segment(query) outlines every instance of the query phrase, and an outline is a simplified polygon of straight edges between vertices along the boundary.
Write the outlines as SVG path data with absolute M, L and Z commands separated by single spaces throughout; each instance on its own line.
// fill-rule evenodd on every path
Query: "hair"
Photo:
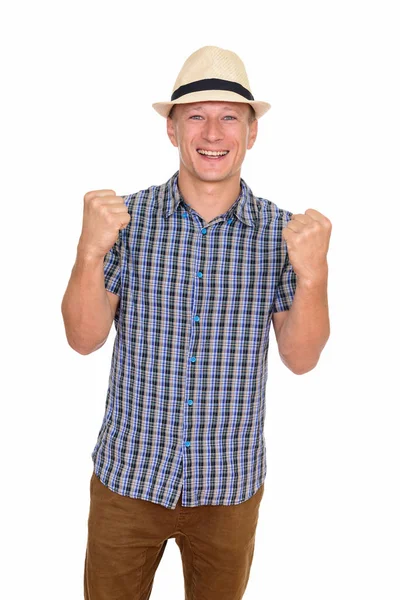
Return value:
M 248 122 L 249 120 L 249 126 L 255 119 L 256 121 L 256 114 L 254 108 L 249 104 L 250 111 L 249 112 L 249 117 Z M 168 116 L 172 119 L 173 119 L 173 115 L 176 104 L 174 104 L 171 109 Z

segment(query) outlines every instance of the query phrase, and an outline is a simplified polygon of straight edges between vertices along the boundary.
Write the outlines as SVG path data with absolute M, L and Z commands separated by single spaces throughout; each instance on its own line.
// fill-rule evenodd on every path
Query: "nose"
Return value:
M 208 117 L 204 123 L 203 132 L 203 138 L 214 142 L 223 138 L 223 135 L 218 116 L 217 118 Z

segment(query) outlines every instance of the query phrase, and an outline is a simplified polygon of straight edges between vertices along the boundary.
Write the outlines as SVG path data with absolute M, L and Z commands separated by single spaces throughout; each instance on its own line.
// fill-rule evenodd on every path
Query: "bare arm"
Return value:
M 275 312 L 272 317 L 280 355 L 283 363 L 295 374 L 303 374 L 313 369 L 318 362 L 321 353 L 330 335 L 330 327 L 327 290 L 328 271 L 315 281 L 306 281 L 300 278 L 298 280 L 294 299 L 289 311 Z
M 293 214 L 286 227 L 282 231 L 282 238 L 286 241 L 289 260 L 296 275 L 296 288 L 291 307 L 285 316 L 273 317 L 273 322 L 277 337 L 280 356 L 285 365 L 296 374 L 303 374 L 314 368 L 318 362 L 321 353 L 330 335 L 330 329 L 327 288 L 328 280 L 328 267 L 327 256 L 332 226 L 328 218 L 315 209 L 307 209 L 304 214 Z
M 64 295 L 61 308 L 68 342 L 70 346 L 80 354 L 89 354 L 100 348 L 106 341 L 112 325 L 119 301 L 119 296 L 110 292 L 105 289 L 103 264 L 104 258 L 95 257 L 80 252 L 78 247 L 77 256 L 66 291 Z

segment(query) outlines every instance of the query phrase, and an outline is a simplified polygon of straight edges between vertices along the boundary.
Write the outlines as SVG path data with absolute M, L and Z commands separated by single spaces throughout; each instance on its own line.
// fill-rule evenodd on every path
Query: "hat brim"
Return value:
M 176 104 L 185 104 L 194 102 L 215 101 L 222 101 L 246 103 L 252 106 L 258 119 L 266 113 L 271 107 L 270 103 L 259 101 L 252 101 L 248 100 L 239 94 L 230 91 L 220 90 L 202 90 L 204 91 L 193 92 L 182 97 L 174 101 L 153 103 L 152 106 L 161 116 L 167 118 L 173 105 Z

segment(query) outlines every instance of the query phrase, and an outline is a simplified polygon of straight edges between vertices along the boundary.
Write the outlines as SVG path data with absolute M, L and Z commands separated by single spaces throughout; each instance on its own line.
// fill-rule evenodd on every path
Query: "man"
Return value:
M 330 220 L 314 209 L 295 215 L 264 199 L 255 197 L 239 174 L 246 152 L 255 143 L 259 119 L 271 106 L 253 99 L 243 63 L 234 52 L 208 45 L 189 56 L 176 80 L 170 101 L 152 105 L 167 121 L 167 132 L 180 157 L 179 170 L 165 183 L 119 198 L 113 190 L 96 190 L 85 194 L 83 223 L 77 257 L 62 307 L 68 341 L 75 350 L 86 355 L 104 345 L 114 319 L 116 332 L 104 419 L 92 455 L 93 465 L 84 584 L 86 600 L 144 600 L 150 597 L 155 573 L 169 539 L 175 538 L 182 555 L 186 600 L 240 600 L 245 592 L 254 551 L 255 533 L 266 473 L 266 453 L 263 433 L 269 328 L 272 320 L 281 358 L 292 373 L 301 374 L 313 369 L 329 336 L 327 292 L 327 256 L 331 227 Z

